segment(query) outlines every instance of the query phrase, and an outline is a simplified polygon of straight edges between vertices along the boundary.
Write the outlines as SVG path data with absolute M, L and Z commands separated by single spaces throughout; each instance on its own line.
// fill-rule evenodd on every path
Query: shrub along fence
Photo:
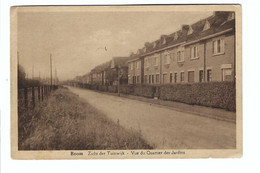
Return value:
M 27 87 L 18 89 L 18 109 L 26 110 L 31 109 L 32 109 L 38 104 L 49 97 L 47 96 L 52 92 L 50 91 L 55 90 L 59 87 L 57 85 L 53 85 L 51 89 L 51 86 L 49 85 L 43 85 L 45 86 Z
M 204 83 L 184 84 L 168 85 L 164 85 L 160 87 L 160 99 L 181 102 L 194 105 L 200 105 L 218 108 L 221 108 L 226 109 L 231 111 L 235 111 L 236 109 L 236 94 L 235 83 L 233 82 L 211 82 L 209 83 Z
M 114 93 L 118 92 L 118 90 L 117 86 L 111 85 L 112 86 L 108 86 L 108 91 Z
M 174 101 L 179 102 L 185 103 L 193 105 L 199 105 L 225 109 L 232 111 L 236 111 L 236 95 L 235 82 L 212 82 L 208 83 L 199 83 L 177 84 L 155 85 L 147 85 L 143 84 L 135 85 L 120 85 L 119 90 L 120 93 L 132 95 L 141 96 L 149 98 L 153 98 L 156 97 L 162 100 Z M 106 91 L 116 93 L 118 88 L 117 86 L 93 85 L 84 88 L 89 88 L 95 90 Z M 76 86 L 82 86 L 81 84 Z

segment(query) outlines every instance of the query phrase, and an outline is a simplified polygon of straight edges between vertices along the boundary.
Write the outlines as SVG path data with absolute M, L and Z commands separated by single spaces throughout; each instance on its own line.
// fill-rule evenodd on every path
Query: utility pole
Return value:
M 118 73 L 118 96 L 120 96 L 120 80 L 121 76 L 119 75 L 121 75 L 120 70 L 120 66 L 117 67 Z
M 34 78 L 34 64 L 32 67 L 32 81 Z
M 52 88 L 52 54 L 50 54 L 50 70 L 51 84 L 51 90 Z
M 19 79 L 19 51 L 17 51 L 17 66 L 18 64 L 17 72 L 17 76 Z
M 57 70 L 55 66 L 55 85 L 57 85 Z
M 18 70 L 19 68 L 19 51 L 17 51 L 17 56 L 18 66 Z

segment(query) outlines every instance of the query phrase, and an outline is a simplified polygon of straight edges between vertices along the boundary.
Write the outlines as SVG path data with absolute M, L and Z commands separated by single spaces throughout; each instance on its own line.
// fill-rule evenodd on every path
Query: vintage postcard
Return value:
M 145 6 L 19 6 L 11 8 L 11 148 L 12 159 L 138 159 L 179 158 L 233 158 L 242 156 L 242 100 L 241 5 L 147 5 Z

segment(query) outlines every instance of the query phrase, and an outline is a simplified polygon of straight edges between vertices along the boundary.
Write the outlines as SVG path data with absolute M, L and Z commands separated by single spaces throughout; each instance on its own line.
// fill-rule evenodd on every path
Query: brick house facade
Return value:
M 128 84 L 141 84 L 143 79 L 142 78 L 142 72 L 143 66 L 142 68 L 143 63 L 142 62 L 142 58 L 141 60 L 138 56 L 138 58 L 134 58 L 133 60 L 128 61 Z
M 129 66 L 129 76 L 128 83 L 131 84 L 139 83 L 154 84 L 181 83 L 220 81 L 235 81 L 235 17 L 233 12 L 215 12 L 215 14 L 203 20 L 201 20 L 191 25 L 183 25 L 181 29 L 169 35 L 162 35 L 160 39 L 152 43 L 146 44 L 142 51 L 138 51 L 138 57 L 128 62 Z M 143 64 L 142 69 L 135 68 L 137 63 Z M 134 79 L 141 74 L 141 80 Z

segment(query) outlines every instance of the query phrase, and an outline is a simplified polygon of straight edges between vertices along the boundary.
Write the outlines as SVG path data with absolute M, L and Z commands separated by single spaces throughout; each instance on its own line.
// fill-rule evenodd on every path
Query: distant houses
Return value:
M 163 35 L 156 41 L 149 43 L 150 42 L 145 43 L 144 47 L 139 49 L 135 54 L 133 53 L 128 57 L 115 57 L 110 61 L 100 65 L 91 70 L 92 71 L 80 78 L 81 82 L 90 84 L 107 85 L 117 85 L 119 79 L 121 84 L 148 84 L 152 85 L 178 83 L 210 82 L 213 81 L 235 81 L 235 16 L 234 12 L 215 12 L 214 15 L 190 25 L 183 25 L 179 30 L 167 35 Z
M 118 83 L 118 79 L 119 79 L 121 84 L 127 84 L 128 82 L 128 64 L 127 62 L 132 58 L 130 57 L 113 57 L 112 60 L 109 61 L 97 66 L 91 70 L 92 71 L 82 76 L 78 76 L 76 79 L 77 82 L 81 82 L 89 84 L 100 85 L 117 85 Z

